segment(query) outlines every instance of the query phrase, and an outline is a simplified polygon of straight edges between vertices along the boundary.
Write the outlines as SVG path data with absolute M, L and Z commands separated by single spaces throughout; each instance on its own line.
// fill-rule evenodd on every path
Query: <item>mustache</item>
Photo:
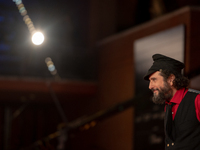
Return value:
M 158 91 L 160 90 L 157 88 L 153 89 L 150 90 L 153 92 L 157 90 Z

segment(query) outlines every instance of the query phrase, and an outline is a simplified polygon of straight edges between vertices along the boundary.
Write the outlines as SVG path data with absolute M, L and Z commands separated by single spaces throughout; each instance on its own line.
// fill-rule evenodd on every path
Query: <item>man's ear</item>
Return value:
M 172 74 L 168 77 L 168 80 L 167 80 L 170 85 L 172 86 L 173 84 L 174 79 L 175 81 L 175 76 L 176 75 Z

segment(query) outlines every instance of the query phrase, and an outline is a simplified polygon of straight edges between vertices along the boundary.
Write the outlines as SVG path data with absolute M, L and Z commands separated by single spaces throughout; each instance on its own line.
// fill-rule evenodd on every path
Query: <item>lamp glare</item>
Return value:
M 33 34 L 32 39 L 33 44 L 37 45 L 41 45 L 44 41 L 44 36 L 41 32 L 37 32 Z

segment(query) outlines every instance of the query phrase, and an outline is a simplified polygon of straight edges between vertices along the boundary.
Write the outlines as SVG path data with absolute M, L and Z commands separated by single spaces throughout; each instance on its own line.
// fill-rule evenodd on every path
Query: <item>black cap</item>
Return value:
M 149 69 L 147 73 L 144 77 L 144 80 L 149 80 L 149 76 L 155 72 L 158 71 L 160 71 L 160 69 L 164 70 L 168 70 L 174 72 L 180 73 L 181 75 L 181 70 L 186 66 L 181 62 L 172 58 L 159 54 L 154 54 L 152 57 L 154 62 L 150 69 Z

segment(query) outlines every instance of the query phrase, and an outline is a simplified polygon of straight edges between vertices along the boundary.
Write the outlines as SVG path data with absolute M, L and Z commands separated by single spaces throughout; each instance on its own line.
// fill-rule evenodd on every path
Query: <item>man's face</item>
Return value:
M 159 71 L 158 71 L 154 73 L 149 77 L 150 84 L 149 82 L 149 89 L 152 90 L 153 94 L 153 95 L 152 99 L 154 103 L 158 104 L 162 104 L 166 101 L 168 101 L 169 102 L 173 96 L 173 94 L 172 89 L 170 85 L 167 81 L 164 80 L 163 76 L 161 76 Z

